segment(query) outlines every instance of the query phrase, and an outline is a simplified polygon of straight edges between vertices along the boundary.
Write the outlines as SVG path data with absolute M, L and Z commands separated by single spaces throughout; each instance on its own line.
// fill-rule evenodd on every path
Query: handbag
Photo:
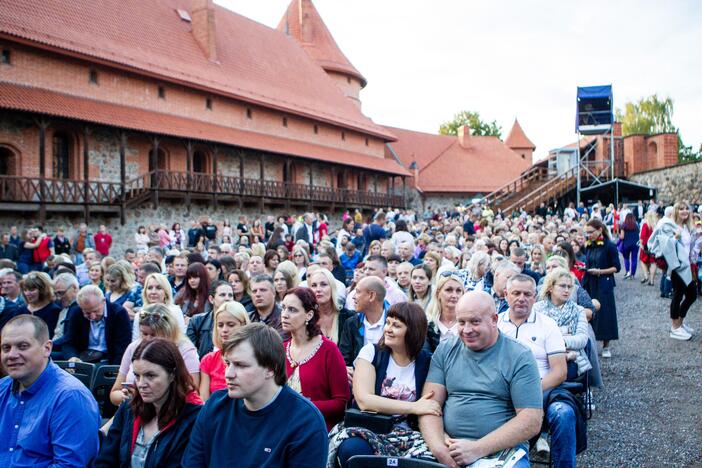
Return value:
M 393 428 L 395 419 L 394 416 L 362 411 L 358 409 L 352 408 L 347 410 L 344 419 L 344 425 L 346 428 L 355 427 L 359 427 L 367 429 L 377 434 L 387 434 L 391 432 Z

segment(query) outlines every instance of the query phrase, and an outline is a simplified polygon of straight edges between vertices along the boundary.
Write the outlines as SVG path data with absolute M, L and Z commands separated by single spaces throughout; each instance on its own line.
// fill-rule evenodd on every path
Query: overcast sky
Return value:
M 515 0 L 345 0 L 314 0 L 315 5 L 343 52 L 369 82 L 361 94 L 364 113 L 378 123 L 421 131 L 436 133 L 440 124 L 462 110 L 478 111 L 485 120 L 497 120 L 505 138 L 516 116 L 536 147 L 536 157 L 541 158 L 551 149 L 573 142 L 576 86 L 612 84 L 616 107 L 623 107 L 626 102 L 653 94 L 672 97 L 675 103 L 673 122 L 680 130 L 685 143 L 698 148 L 702 140 L 702 2 L 695 0 L 632 0 L 575 2 L 570 0 L 533 1 Z M 291 0 L 215 0 L 220 4 L 238 13 L 274 28 Z

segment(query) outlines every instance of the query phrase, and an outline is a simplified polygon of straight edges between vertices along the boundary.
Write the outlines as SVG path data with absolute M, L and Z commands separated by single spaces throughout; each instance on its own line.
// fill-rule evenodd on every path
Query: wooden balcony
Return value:
M 0 176 L 0 209 L 16 211 L 40 211 L 44 210 L 60 212 L 119 212 L 127 208 L 151 201 L 158 204 L 160 199 L 194 200 L 220 202 L 251 203 L 287 205 L 298 204 L 320 207 L 347 207 L 351 208 L 404 207 L 405 201 L 402 195 L 300 184 L 278 181 L 251 179 L 219 175 L 166 171 L 152 171 L 126 181 L 123 188 L 119 182 L 88 181 L 55 179 L 43 179 L 36 177 Z

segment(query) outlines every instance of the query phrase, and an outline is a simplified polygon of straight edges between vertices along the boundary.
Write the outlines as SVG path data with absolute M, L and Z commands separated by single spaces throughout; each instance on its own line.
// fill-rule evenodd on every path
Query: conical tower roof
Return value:
M 280 31 L 295 38 L 301 44 L 304 49 L 325 71 L 341 73 L 357 79 L 361 82 L 362 87 L 366 86 L 366 80 L 341 51 L 311 0 L 292 0 L 277 28 Z
M 514 123 L 505 141 L 506 145 L 511 148 L 527 149 L 535 149 L 535 145 L 531 141 L 526 135 L 521 126 L 516 118 L 515 119 Z

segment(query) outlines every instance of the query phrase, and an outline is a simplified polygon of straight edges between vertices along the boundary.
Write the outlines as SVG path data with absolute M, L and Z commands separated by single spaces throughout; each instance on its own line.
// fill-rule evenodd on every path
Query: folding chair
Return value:
M 348 461 L 348 468 L 384 468 L 388 467 L 409 468 L 445 468 L 445 465 L 439 463 L 421 459 L 403 458 L 366 455 L 358 455 L 351 457 Z
M 109 398 L 110 392 L 116 380 L 119 369 L 119 365 L 102 365 L 96 370 L 92 384 L 91 390 L 98 404 L 102 418 L 111 418 L 118 408 L 112 404 Z
M 91 388 L 95 371 L 95 365 L 91 363 L 64 361 L 54 361 L 55 364 L 79 380 L 89 389 Z

